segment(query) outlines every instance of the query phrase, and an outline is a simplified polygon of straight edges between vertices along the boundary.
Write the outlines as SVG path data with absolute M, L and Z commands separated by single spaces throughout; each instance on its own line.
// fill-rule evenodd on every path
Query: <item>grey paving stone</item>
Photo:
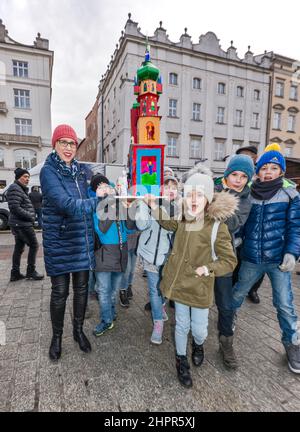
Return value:
M 25 385 L 15 385 L 13 393 L 11 403 L 11 411 L 16 412 L 24 412 L 33 411 L 35 406 L 35 383 L 29 383 Z
M 31 361 L 36 359 L 38 355 L 39 346 L 38 343 L 32 343 L 28 344 L 22 344 L 19 349 L 19 354 L 18 358 L 19 362 L 24 362 Z

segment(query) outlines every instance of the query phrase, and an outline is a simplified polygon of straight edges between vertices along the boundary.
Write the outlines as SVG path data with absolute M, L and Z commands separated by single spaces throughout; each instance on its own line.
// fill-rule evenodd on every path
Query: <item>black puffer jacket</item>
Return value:
M 8 189 L 6 195 L 10 212 L 9 223 L 10 227 L 18 227 L 33 226 L 35 218 L 35 211 L 31 201 L 28 194 L 28 188 L 16 180 Z

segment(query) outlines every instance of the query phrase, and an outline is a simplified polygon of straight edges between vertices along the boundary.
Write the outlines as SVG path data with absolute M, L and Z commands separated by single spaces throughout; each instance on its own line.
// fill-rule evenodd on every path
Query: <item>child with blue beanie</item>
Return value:
M 272 144 L 267 147 L 257 163 L 256 168 L 257 179 L 253 183 L 251 187 L 251 199 L 252 205 L 249 217 L 244 227 L 242 251 L 242 262 L 239 274 L 238 281 L 233 288 L 233 307 L 236 311 L 242 304 L 251 286 L 260 278 L 263 273 L 267 274 L 271 282 L 273 298 L 273 303 L 277 310 L 278 319 L 282 334 L 282 342 L 286 351 L 289 368 L 295 373 L 300 373 L 300 336 L 297 330 L 297 317 L 294 304 L 291 280 L 291 274 L 300 255 L 300 196 L 296 189 L 288 180 L 284 179 L 284 174 L 286 170 L 286 162 L 280 151 L 280 145 Z
M 254 174 L 254 167 L 253 160 L 248 155 L 236 155 L 230 161 L 219 184 L 215 184 L 215 189 L 218 193 L 224 190 L 235 196 L 239 199 L 239 205 L 233 216 L 226 220 L 226 224 L 231 235 L 233 245 L 238 247 L 239 232 L 246 222 L 250 212 L 251 206 L 249 182 L 251 181 Z M 234 310 L 232 309 L 233 293 L 233 274 L 231 273 L 224 276 L 216 277 L 214 286 L 215 296 L 215 300 L 218 310 L 218 324 L 220 352 L 225 366 L 231 369 L 238 368 L 237 359 L 233 347 L 233 329 Z

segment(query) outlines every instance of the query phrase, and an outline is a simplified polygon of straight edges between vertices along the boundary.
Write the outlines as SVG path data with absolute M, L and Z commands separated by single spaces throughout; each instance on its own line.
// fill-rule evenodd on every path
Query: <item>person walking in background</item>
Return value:
M 29 194 L 30 199 L 33 205 L 35 211 L 36 217 L 38 224 L 38 228 L 41 229 L 42 225 L 42 195 L 39 190 L 38 186 L 32 186 L 31 191 Z
M 28 186 L 30 175 L 26 169 L 18 168 L 15 171 L 15 182 L 9 187 L 6 195 L 10 212 L 9 223 L 12 233 L 15 238 L 15 245 L 12 262 L 12 267 L 10 281 L 17 281 L 25 278 L 36 280 L 40 280 L 45 277 L 36 271 L 36 258 L 39 246 L 34 229 L 35 211 L 28 194 Z M 29 247 L 26 276 L 20 273 L 20 268 L 21 257 L 26 245 Z
M 291 279 L 291 274 L 300 255 L 300 196 L 294 186 L 283 177 L 286 170 L 286 162 L 278 145 L 271 145 L 266 147 L 265 152 L 259 159 L 256 166 L 257 179 L 253 183 L 251 187 L 251 197 L 252 207 L 243 231 L 242 262 L 238 277 L 238 281 L 235 285 L 233 291 L 233 308 L 237 311 L 241 306 L 250 288 L 265 272 L 271 280 L 273 303 L 277 310 L 278 319 L 282 334 L 282 342 L 285 349 L 290 370 L 296 373 L 300 373 L 300 336 L 297 327 L 297 316 L 294 303 Z
M 53 334 L 49 351 L 50 360 L 58 360 L 61 356 L 61 350 L 66 302 L 69 294 L 70 279 L 72 278 L 74 295 L 73 300 L 73 338 L 78 343 L 81 350 L 87 353 L 91 351 L 91 345 L 83 331 L 83 326 L 87 302 L 89 271 L 95 269 L 94 248 L 93 223 L 92 217 L 100 200 L 98 196 L 88 199 L 87 192 L 88 187 L 87 180 L 89 175 L 86 165 L 78 163 L 75 158 L 78 142 L 76 133 L 70 125 L 60 125 L 54 130 L 52 138 L 53 151 L 47 158 L 40 174 L 40 180 L 43 197 L 43 235 L 44 257 L 47 275 L 51 277 L 51 291 L 50 310 Z

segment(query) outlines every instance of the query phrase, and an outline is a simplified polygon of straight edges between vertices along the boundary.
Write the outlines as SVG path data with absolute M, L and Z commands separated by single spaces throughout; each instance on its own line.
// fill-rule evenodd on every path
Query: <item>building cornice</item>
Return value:
M 225 58 L 195 50 L 176 45 L 175 43 L 170 44 L 159 41 L 151 40 L 152 47 L 165 49 L 181 54 L 186 54 L 193 57 L 205 60 L 211 60 L 219 63 L 242 68 L 242 69 L 251 70 L 269 75 L 271 74 L 271 69 L 258 65 L 246 63 L 240 60 Z M 107 84 L 119 62 L 121 57 L 125 51 L 126 45 L 130 42 L 138 43 L 139 45 L 144 46 L 145 44 L 145 38 L 132 35 L 124 34 L 120 40 L 120 47 L 116 50 L 115 55 L 112 59 L 108 68 L 105 73 L 103 78 L 100 83 L 100 90 L 103 94 L 107 86 Z M 102 82 L 102 89 L 101 87 Z

